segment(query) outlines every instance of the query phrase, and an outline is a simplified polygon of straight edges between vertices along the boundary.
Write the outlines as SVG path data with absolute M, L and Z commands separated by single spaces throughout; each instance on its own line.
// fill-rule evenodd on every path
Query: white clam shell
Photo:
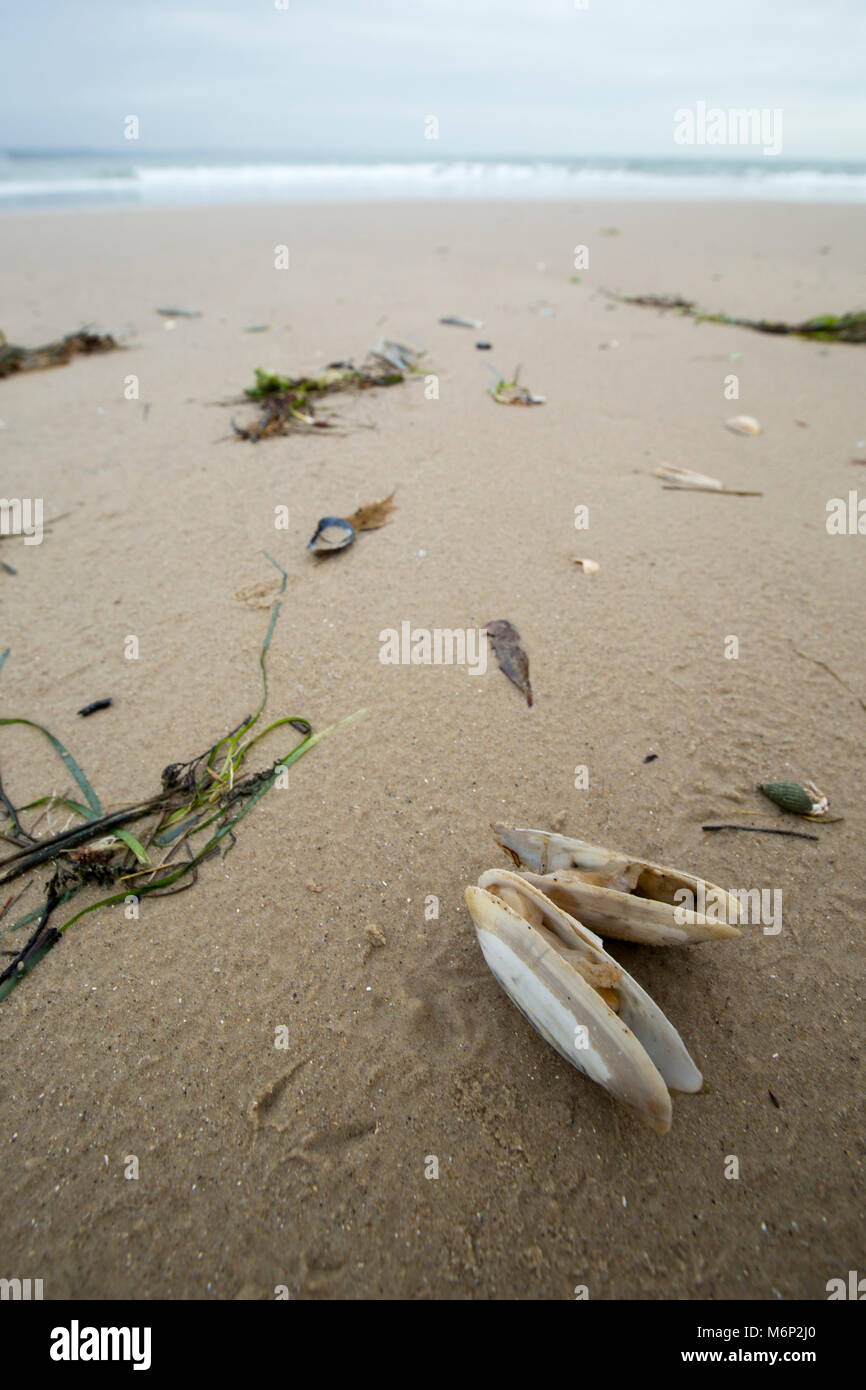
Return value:
M 736 899 L 719 887 L 693 875 L 558 834 L 497 824 L 492 827 L 497 842 L 507 851 L 522 876 L 583 923 L 602 936 L 654 945 L 678 945 L 739 937 L 740 906 Z M 703 904 L 705 911 L 693 910 Z
M 758 420 L 753 417 L 742 415 L 725 420 L 725 427 L 736 433 L 752 436 L 758 435 L 762 432 L 762 428 Z
M 661 1135 L 669 1130 L 672 1116 L 669 1089 L 696 1092 L 703 1081 L 679 1034 L 652 999 L 622 967 L 607 954 L 598 938 L 521 876 L 508 870 L 489 870 L 465 894 L 485 960 L 503 989 L 546 1041 L 567 1061 L 632 1108 Z M 619 1007 L 616 1012 L 587 978 L 587 974 L 607 981 Z

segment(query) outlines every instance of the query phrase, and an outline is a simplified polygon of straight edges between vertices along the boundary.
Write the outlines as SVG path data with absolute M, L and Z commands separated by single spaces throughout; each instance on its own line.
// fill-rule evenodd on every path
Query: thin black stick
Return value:
M 701 830 L 708 831 L 732 830 L 756 833 L 761 833 L 800 838 L 813 841 L 818 841 L 820 837 L 807 833 L 784 829 L 765 827 L 750 827 L 732 824 L 720 824 L 716 825 L 703 825 Z

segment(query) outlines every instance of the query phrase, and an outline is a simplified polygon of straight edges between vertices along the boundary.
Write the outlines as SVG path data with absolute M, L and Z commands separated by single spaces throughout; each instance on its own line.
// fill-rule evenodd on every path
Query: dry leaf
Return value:
M 384 525 L 391 512 L 395 509 L 393 493 L 381 500 L 362 505 L 347 519 L 357 531 L 376 529 Z
M 529 665 L 527 656 L 521 645 L 519 632 L 508 620 L 497 620 L 486 625 L 485 630 L 490 638 L 494 656 L 501 670 L 526 696 L 528 706 L 532 707 L 533 699 L 529 676 Z

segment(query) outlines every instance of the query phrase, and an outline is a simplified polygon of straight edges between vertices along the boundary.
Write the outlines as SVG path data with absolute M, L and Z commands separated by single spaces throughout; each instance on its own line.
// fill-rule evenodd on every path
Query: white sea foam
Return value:
M 842 202 L 866 202 L 866 166 L 822 167 L 819 163 L 768 167 L 766 162 L 695 163 L 671 160 L 587 161 L 483 161 L 270 163 L 266 162 L 152 162 L 122 165 L 108 155 L 35 159 L 23 157 L 0 159 L 0 207 L 124 204 L 154 205 L 227 202 L 465 198 L 562 199 L 713 199 Z

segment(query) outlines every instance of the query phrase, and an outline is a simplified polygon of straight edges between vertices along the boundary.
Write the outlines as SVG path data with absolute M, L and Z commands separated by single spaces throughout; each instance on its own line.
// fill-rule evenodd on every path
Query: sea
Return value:
M 117 152 L 6 149 L 0 153 L 0 210 L 277 202 L 469 199 L 605 199 L 746 200 L 855 203 L 866 201 L 866 161 L 782 160 L 774 157 L 563 158 L 379 159 L 322 158 L 308 161 L 261 154 L 203 152 L 144 154 L 126 148 Z

